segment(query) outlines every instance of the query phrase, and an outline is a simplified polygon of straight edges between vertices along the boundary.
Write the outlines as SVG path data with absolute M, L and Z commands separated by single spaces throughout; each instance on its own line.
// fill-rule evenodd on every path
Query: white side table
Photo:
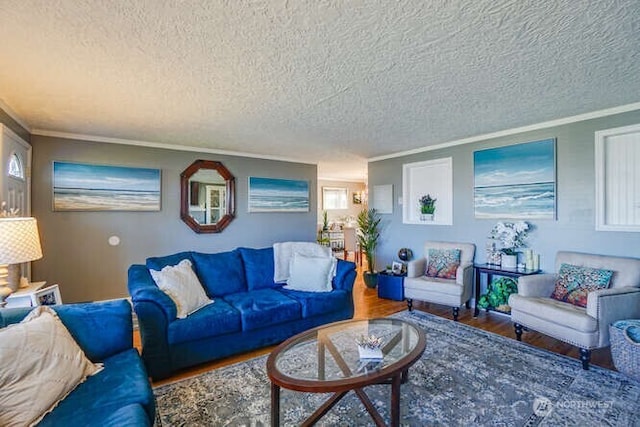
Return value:
M 33 307 L 41 305 L 51 305 L 62 304 L 62 301 L 58 285 L 56 284 L 46 287 L 46 281 L 42 281 L 40 282 L 34 282 L 25 288 L 20 288 L 6 298 L 6 304 L 5 308 L 22 307 Z

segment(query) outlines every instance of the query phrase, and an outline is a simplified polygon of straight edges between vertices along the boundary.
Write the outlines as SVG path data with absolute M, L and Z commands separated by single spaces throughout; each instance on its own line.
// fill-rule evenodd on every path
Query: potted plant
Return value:
M 358 232 L 357 236 L 360 247 L 366 256 L 368 265 L 367 270 L 362 274 L 366 285 L 370 288 L 375 288 L 377 285 L 377 274 L 374 269 L 375 267 L 375 251 L 377 247 L 380 236 L 379 224 L 381 220 L 377 213 L 376 209 L 363 209 L 357 216 Z
M 435 203 L 437 199 L 431 198 L 430 194 L 425 195 L 427 196 L 423 196 L 419 199 L 421 216 L 420 217 L 422 221 L 432 221 L 434 217 L 435 207 Z
M 328 221 L 328 212 L 325 210 L 324 209 L 322 216 L 323 214 L 323 226 L 322 231 L 326 232 L 327 231 L 329 230 Z

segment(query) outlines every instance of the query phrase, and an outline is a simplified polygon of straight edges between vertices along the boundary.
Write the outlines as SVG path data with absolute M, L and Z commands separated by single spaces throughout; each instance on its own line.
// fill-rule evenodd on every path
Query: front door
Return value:
M 31 146 L 24 141 L 4 125 L 0 125 L 2 129 L 2 143 L 0 149 L 0 202 L 4 203 L 4 210 L 17 211 L 17 216 L 29 216 L 31 212 L 30 199 L 30 190 Z
M 28 217 L 31 213 L 30 195 L 31 167 L 31 146 L 4 125 L 0 124 L 0 216 L 8 211 L 11 216 Z M 22 276 L 31 277 L 31 263 L 23 263 L 22 268 Z M 6 266 L 0 266 L 0 283 L 4 282 L 7 272 Z

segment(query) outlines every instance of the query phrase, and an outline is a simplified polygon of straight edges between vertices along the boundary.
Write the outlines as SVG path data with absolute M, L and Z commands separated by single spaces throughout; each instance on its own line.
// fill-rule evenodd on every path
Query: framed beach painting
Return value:
M 542 140 L 483 150 L 474 152 L 474 201 L 475 217 L 491 219 L 503 218 L 526 219 L 556 219 L 556 203 L 555 138 Z
M 309 185 L 308 181 L 256 177 L 249 177 L 249 191 L 248 212 L 309 212 Z
M 102 165 L 73 163 L 54 161 L 53 166 L 53 211 L 161 211 L 161 169 L 155 169 Z

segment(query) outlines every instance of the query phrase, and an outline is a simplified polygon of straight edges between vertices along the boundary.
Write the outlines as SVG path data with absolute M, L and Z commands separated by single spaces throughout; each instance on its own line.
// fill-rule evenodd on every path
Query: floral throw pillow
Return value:
M 554 291 L 552 292 L 551 298 L 578 306 L 582 307 L 586 307 L 588 293 L 595 290 L 608 288 L 614 271 L 573 265 L 563 263 L 560 268 Z
M 450 279 L 456 279 L 456 271 L 460 264 L 460 259 L 461 251 L 458 249 L 428 249 L 428 261 L 425 273 L 426 276 Z

